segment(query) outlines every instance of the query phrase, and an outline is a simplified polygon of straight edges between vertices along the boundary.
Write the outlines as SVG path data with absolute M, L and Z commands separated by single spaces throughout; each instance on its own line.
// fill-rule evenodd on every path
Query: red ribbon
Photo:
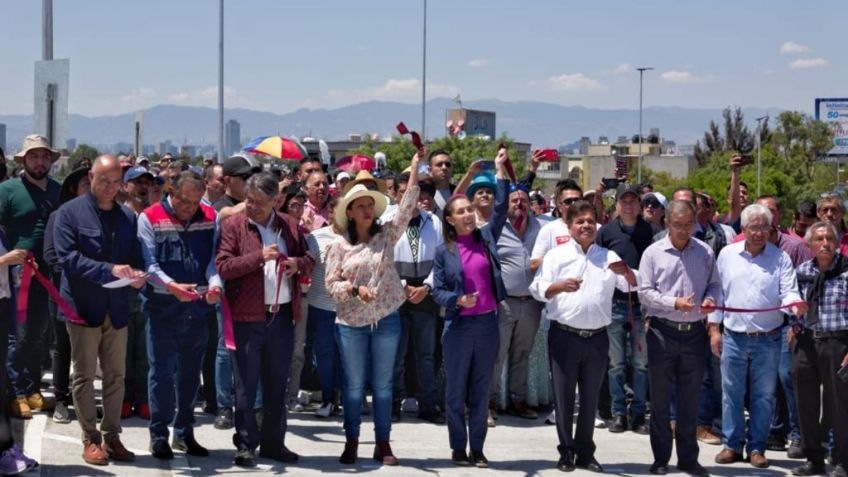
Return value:
M 23 266 L 21 283 L 17 299 L 17 322 L 24 325 L 27 321 L 28 299 L 32 279 L 34 276 L 45 289 L 69 321 L 75 324 L 82 325 L 88 325 L 77 313 L 75 309 L 62 298 L 60 294 L 51 281 L 44 276 L 37 268 L 35 264 L 35 259 L 32 253 L 28 252 Z
M 511 180 L 515 184 L 517 184 L 516 173 L 515 175 L 514 169 L 509 158 L 507 158 L 504 163 L 504 167 Z M 505 145 L 502 143 L 498 145 L 498 150 L 502 149 L 507 149 Z
M 798 305 L 805 304 L 805 301 L 797 301 L 786 305 L 764 308 L 745 308 L 731 307 L 719 306 L 703 307 L 705 310 L 729 312 L 740 313 L 753 313 L 762 312 L 777 311 L 791 308 Z M 848 303 L 841 303 L 844 304 L 848 304 Z
M 420 136 L 417 132 L 413 131 L 409 131 L 403 122 L 400 122 L 396 127 L 398 132 L 402 135 L 410 134 L 413 145 L 419 150 L 423 147 L 423 143 Z

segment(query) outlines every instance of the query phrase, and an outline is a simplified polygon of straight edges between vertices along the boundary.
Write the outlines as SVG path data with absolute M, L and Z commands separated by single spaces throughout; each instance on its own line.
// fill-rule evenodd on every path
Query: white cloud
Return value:
M 167 98 L 169 102 L 182 103 L 186 102 L 189 98 L 189 93 L 185 92 L 181 92 L 173 94 L 172 94 L 167 97 Z
M 123 96 L 121 99 L 126 102 L 133 103 L 149 101 L 154 99 L 158 96 L 155 90 L 150 88 L 142 87 L 141 88 L 133 89 L 130 94 Z
M 411 78 L 404 79 L 389 79 L 381 85 L 369 88 L 349 90 L 343 89 L 334 89 L 329 91 L 327 95 L 330 99 L 347 103 L 376 100 L 415 100 L 420 99 L 421 91 L 421 83 L 419 79 Z M 455 86 L 433 82 L 427 82 L 427 96 L 430 98 L 442 96 L 448 96 L 452 97 L 459 93 L 459 88 Z
M 542 81 L 531 81 L 530 86 L 542 87 L 555 92 L 568 92 L 591 91 L 595 91 L 603 89 L 603 85 L 596 80 L 588 77 L 581 73 L 565 74 L 548 78 Z
M 805 45 L 790 41 L 788 41 L 783 43 L 780 49 L 780 54 L 796 54 L 805 53 L 810 51 L 809 47 Z
M 468 62 L 468 66 L 474 68 L 478 68 L 483 67 L 488 65 L 489 61 L 488 59 L 484 58 L 476 58 L 469 61 Z
M 715 79 L 715 75 L 707 75 L 699 76 L 687 71 L 669 70 L 671 71 L 666 71 L 660 74 L 660 79 L 668 83 L 675 84 L 688 84 L 708 82 Z
M 617 76 L 625 75 L 633 71 L 633 67 L 628 63 L 623 63 L 610 70 L 607 73 Z
M 179 105 L 217 107 L 218 86 L 211 86 L 196 91 L 188 92 L 185 91 L 169 94 L 166 98 L 169 103 L 181 104 Z M 247 98 L 241 95 L 233 88 L 228 86 L 224 86 L 224 97 L 225 107 L 229 108 L 236 107 L 255 107 Z
M 804 69 L 824 67 L 830 63 L 826 59 L 818 57 L 820 58 L 798 59 L 793 61 L 789 64 L 790 68 L 795 69 Z

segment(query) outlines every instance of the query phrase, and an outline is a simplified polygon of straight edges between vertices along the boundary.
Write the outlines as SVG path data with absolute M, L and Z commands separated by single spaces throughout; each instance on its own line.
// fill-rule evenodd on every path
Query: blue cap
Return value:
M 156 180 L 154 176 L 150 171 L 145 168 L 141 166 L 129 167 L 124 174 L 123 181 L 125 183 L 135 180 L 146 175 L 152 180 Z
M 477 190 L 483 187 L 486 187 L 494 191 L 497 187 L 494 175 L 490 172 L 484 172 L 475 176 L 468 188 L 466 194 L 469 199 L 472 199 Z

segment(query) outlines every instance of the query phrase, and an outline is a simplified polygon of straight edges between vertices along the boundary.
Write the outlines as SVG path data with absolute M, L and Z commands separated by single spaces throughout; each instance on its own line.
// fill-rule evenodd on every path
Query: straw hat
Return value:
M 347 191 L 339 203 L 334 209 L 334 217 L 336 225 L 342 230 L 346 231 L 348 227 L 347 209 L 350 204 L 357 199 L 364 197 L 371 197 L 374 201 L 375 207 L 375 218 L 382 216 L 388 204 L 388 197 L 379 191 L 369 190 L 364 184 L 357 184 L 350 188 L 346 188 Z
M 22 150 L 14 156 L 16 163 L 23 163 L 24 158 L 29 151 L 37 149 L 47 149 L 51 154 L 51 161 L 54 162 L 61 156 L 60 152 L 50 147 L 49 142 L 46 137 L 39 135 L 29 135 L 24 138 Z
M 366 170 L 362 170 L 357 173 L 355 178 L 347 183 L 343 191 L 345 195 L 356 185 L 360 185 L 365 182 L 372 182 L 376 184 L 377 190 L 383 194 L 386 194 L 387 188 L 385 181 L 377 178 L 372 175 L 370 171 Z

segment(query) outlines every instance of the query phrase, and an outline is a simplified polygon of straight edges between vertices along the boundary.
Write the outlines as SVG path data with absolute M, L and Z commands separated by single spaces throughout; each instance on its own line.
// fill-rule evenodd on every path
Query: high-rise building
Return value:
M 224 157 L 228 157 L 241 149 L 240 130 L 240 123 L 234 119 L 230 119 L 225 123 L 224 146 Z
M 66 148 L 69 153 L 74 151 L 76 148 L 77 142 L 75 138 L 68 138 L 66 142 Z
M 0 148 L 2 148 L 4 152 L 8 152 L 7 149 L 6 144 L 7 146 L 6 139 L 6 125 L 2 123 L 0 123 Z

